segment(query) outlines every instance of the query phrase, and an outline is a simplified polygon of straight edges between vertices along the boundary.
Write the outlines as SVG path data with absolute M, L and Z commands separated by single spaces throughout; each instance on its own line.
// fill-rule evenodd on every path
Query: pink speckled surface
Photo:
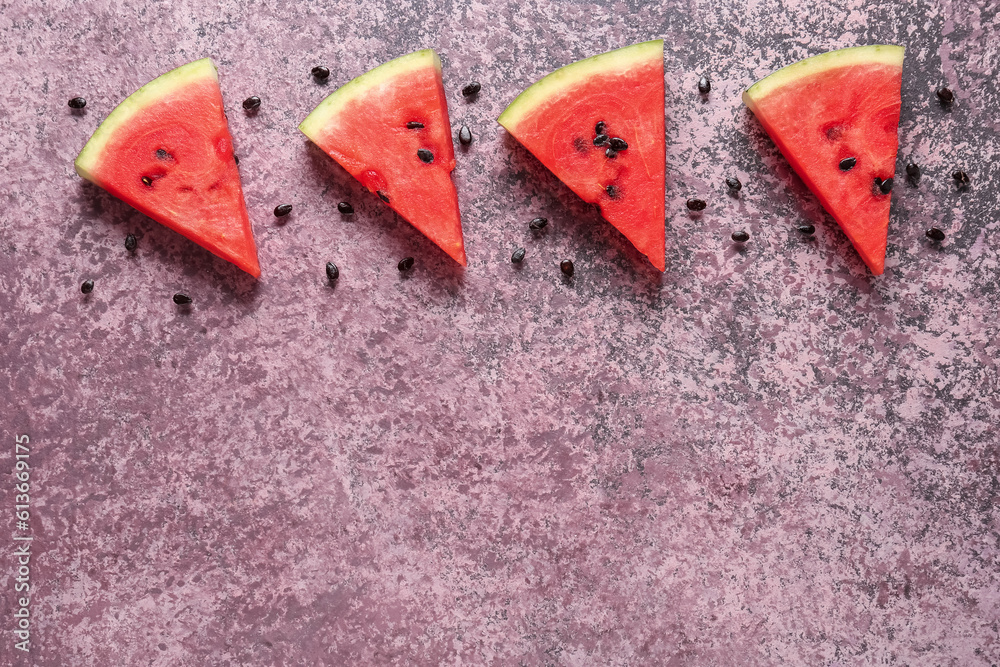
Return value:
M 0 218 L 0 516 L 12 535 L 14 434 L 29 433 L 32 444 L 32 649 L 28 656 L 13 648 L 13 558 L 0 558 L 0 665 L 997 665 L 1000 661 L 998 278 L 1000 155 L 1000 19 L 996 2 L 701 2 L 495 3 L 437 0 L 390 2 L 15 2 L 0 6 L 1 59 L 8 89 L 0 103 L 0 162 L 4 213 Z M 494 119 L 515 94 L 557 65 L 658 36 L 667 40 L 667 271 L 662 276 L 498 127 Z M 881 41 L 906 45 L 899 166 L 914 158 L 925 170 L 919 187 L 896 186 L 885 275 L 874 279 L 738 100 L 742 87 L 779 66 L 831 48 Z M 258 283 L 76 177 L 71 161 L 106 113 L 127 94 L 169 68 L 206 55 L 216 58 L 264 272 Z M 425 46 L 440 51 L 454 128 L 468 123 L 476 137 L 455 168 L 470 266 L 463 271 L 298 134 L 296 124 L 334 87 L 394 56 Z M 953 87 L 958 102 L 946 112 L 932 96 L 942 83 Z M 970 191 L 957 193 L 949 175 L 961 166 L 973 177 Z M 484 84 L 477 101 L 467 104 L 458 91 L 473 77 Z M 253 93 L 264 99 L 259 115 L 244 115 L 239 102 Z M 710 202 L 703 215 L 688 215 L 683 202 L 694 195 Z M 533 238 L 526 222 L 539 214 L 551 220 L 546 233 Z M 342 270 L 338 286 L 327 286 L 322 267 L 332 259 Z M 169 301 L 181 289 L 196 300 L 188 313 Z M 740 227 L 753 235 L 742 252 L 727 237 Z M 296 207 L 283 226 L 270 213 L 283 201 Z M 922 232 L 934 224 L 949 234 L 938 248 Z M 334 71 L 325 86 L 308 76 L 317 63 Z M 724 191 L 729 173 L 746 184 L 738 199 Z M 572 282 L 557 272 L 565 256 L 577 263 Z M 404 279 L 395 266 L 406 254 L 418 262 Z M 714 81 L 706 100 L 695 89 L 703 72 Z M 89 100 L 83 115 L 65 106 L 77 94 Z M 794 231 L 805 220 L 818 226 L 812 241 Z M 358 211 L 347 221 L 335 209 L 346 198 Z M 508 262 L 516 246 L 528 248 L 523 267 Z M 134 257 L 122 245 L 130 231 L 140 240 Z M 78 291 L 86 277 L 97 283 L 89 298 Z

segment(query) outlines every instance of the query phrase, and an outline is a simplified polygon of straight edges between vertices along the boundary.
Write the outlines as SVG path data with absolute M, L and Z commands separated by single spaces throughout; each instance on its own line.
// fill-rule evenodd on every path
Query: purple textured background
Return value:
M 563 665 L 994 665 L 1000 662 L 998 291 L 1000 148 L 1000 20 L 997 2 L 699 2 L 499 3 L 429 0 L 310 4 L 299 2 L 15 2 L 0 6 L 6 93 L 0 104 L 0 167 L 5 175 L 0 233 L 0 430 L 5 473 L 12 466 L 14 434 L 29 433 L 33 450 L 33 649 L 29 658 L 12 648 L 13 558 L 0 558 L 0 665 L 543 664 Z M 511 139 L 493 120 L 516 93 L 553 68 L 602 51 L 657 37 L 667 39 L 667 271 L 663 276 Z M 925 171 L 918 188 L 896 181 L 886 274 L 874 279 L 740 103 L 741 89 L 774 68 L 832 48 L 882 41 L 906 45 L 899 165 L 913 158 Z M 168 69 L 208 54 L 216 59 L 263 269 L 259 283 L 76 177 L 71 161 L 104 116 L 128 94 Z M 455 169 L 470 265 L 462 270 L 299 135 L 295 125 L 331 90 L 382 61 L 427 46 L 441 53 L 453 125 L 469 124 L 476 138 Z M 12 479 L 2 475 L 0 525 L 13 528 Z M 973 178 L 970 192 L 957 193 L 949 174 L 961 166 Z M 478 100 L 466 104 L 458 91 L 473 77 L 484 84 Z M 722 179 L 733 173 L 746 184 L 740 198 L 727 196 Z M 264 99 L 259 115 L 247 117 L 239 102 L 252 93 Z M 551 220 L 546 234 L 532 238 L 526 222 L 539 214 Z M 682 202 L 695 195 L 710 202 L 703 215 L 688 215 Z M 932 92 L 947 83 L 958 99 L 944 111 Z M 342 268 L 338 286 L 328 287 L 322 267 L 331 259 Z M 576 278 L 566 282 L 556 267 L 566 256 L 576 261 Z M 739 227 L 753 235 L 743 252 L 727 239 Z M 195 299 L 187 314 L 169 300 L 180 289 Z M 270 213 L 283 201 L 296 207 L 283 226 Z M 334 71 L 326 86 L 308 76 L 317 63 Z M 938 248 L 922 232 L 934 224 L 949 234 Z M 77 94 L 89 100 L 84 114 L 73 114 L 65 102 Z M 418 259 L 410 276 L 395 269 L 406 254 Z M 702 73 L 714 81 L 706 100 L 695 89 Z M 818 224 L 811 241 L 794 231 L 802 221 Z M 358 210 L 350 221 L 335 212 L 345 198 Z M 522 244 L 528 259 L 517 269 L 508 256 Z M 122 245 L 130 231 L 140 240 L 134 257 Z M 97 282 L 89 298 L 78 289 L 86 277 Z

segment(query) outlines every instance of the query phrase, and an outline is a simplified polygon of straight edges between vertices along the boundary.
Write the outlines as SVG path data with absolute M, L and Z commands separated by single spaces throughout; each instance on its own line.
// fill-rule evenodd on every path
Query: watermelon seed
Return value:
M 728 188 L 736 193 L 742 189 L 742 184 L 740 180 L 736 177 L 728 177 L 724 180 Z
M 605 153 L 606 157 L 610 159 L 613 159 L 617 157 L 618 153 L 612 148 L 608 148 Z
M 462 95 L 467 98 L 473 97 L 479 93 L 481 89 L 481 84 L 476 81 L 472 81 L 462 89 Z
M 343 201 L 338 203 L 337 207 L 339 212 L 343 215 L 352 215 L 354 212 L 353 206 L 349 202 Z
M 608 144 L 610 139 L 607 134 L 598 134 L 593 141 L 594 146 L 604 146 Z
M 390 200 L 388 195 L 383 191 L 378 189 L 377 194 L 384 202 L 389 203 Z
M 608 196 L 612 199 L 616 199 L 619 195 L 618 188 L 614 185 L 608 185 L 605 189 Z
M 568 277 L 572 277 L 574 274 L 574 265 L 571 260 L 565 259 L 560 264 L 560 269 L 562 273 Z
M 239 158 L 234 153 L 233 157 L 234 161 L 237 166 L 239 165 Z
M 947 105 L 951 104 L 954 100 L 954 94 L 949 88 L 945 87 L 940 87 L 936 92 L 937 97 L 943 105 Z
M 291 213 L 293 208 L 291 204 L 282 204 L 275 207 L 274 212 L 275 217 L 282 217 L 286 216 Z
M 172 298 L 173 302 L 178 305 L 188 305 L 192 303 L 193 299 L 189 296 L 183 293 L 175 293 Z
M 797 227 L 798 231 L 806 236 L 810 236 L 815 233 L 815 229 L 814 225 L 810 224 L 804 224 Z
M 595 129 L 595 134 L 600 135 L 605 134 L 606 127 L 606 123 L 603 121 L 601 121 L 596 124 Z
M 314 78 L 321 81 L 325 80 L 330 76 L 330 71 L 327 67 L 323 66 L 317 66 L 312 68 L 311 73 Z
M 610 138 L 610 147 L 616 151 L 620 152 L 624 151 L 628 149 L 628 145 L 626 141 L 618 137 Z
M 463 125 L 460 129 L 459 136 L 459 140 L 461 144 L 466 146 L 471 144 L 473 138 L 470 130 L 467 126 Z
M 536 217 L 529 222 L 529 229 L 532 231 L 539 231 L 543 229 L 547 226 L 548 222 L 547 218 L 541 217 Z
M 83 109 L 86 105 L 86 100 L 81 97 L 75 97 L 70 99 L 68 103 L 69 107 L 76 110 Z
M 744 243 L 750 240 L 750 235 L 746 231 L 740 230 L 732 233 L 731 238 L 734 242 L 739 243 Z
M 915 184 L 917 180 L 919 180 L 921 173 L 920 167 L 916 164 L 911 162 L 907 164 L 905 169 L 908 177 L 911 182 Z
M 147 176 L 143 176 L 141 179 L 143 183 L 147 186 L 151 186 L 152 184 L 152 180 L 151 178 Z
M 417 154 L 420 160 L 428 164 L 434 162 L 434 155 L 430 150 L 421 148 L 417 150 Z
M 82 283 L 81 288 L 81 292 L 84 294 L 89 294 L 93 291 L 94 287 L 94 281 L 91 279 L 87 279 Z
M 514 252 L 511 257 L 511 262 L 517 264 L 521 263 L 525 256 L 526 252 L 524 248 L 517 248 Z
M 824 131 L 828 139 L 835 141 L 841 137 L 843 133 L 843 128 L 839 125 L 835 124 Z
M 945 240 L 945 233 L 941 229 L 936 227 L 933 227 L 925 231 L 926 236 L 932 240 L 939 242 Z
M 420 129 L 424 128 L 424 124 L 416 121 L 406 122 L 406 129 Z
M 245 99 L 242 104 L 243 108 L 247 111 L 256 111 L 261 105 L 261 99 L 257 96 L 252 96 Z
M 413 257 L 406 257 L 398 263 L 397 267 L 400 272 L 404 272 L 407 271 L 413 267 L 415 261 Z
M 336 281 L 339 277 L 339 270 L 337 266 L 332 262 L 327 262 L 325 269 L 327 278 L 331 282 Z
M 961 170 L 954 172 L 952 176 L 959 188 L 964 188 L 970 184 L 970 179 L 966 172 Z
M 699 93 L 703 95 L 707 95 L 711 90 L 711 82 L 707 77 L 703 76 L 698 80 L 698 87 Z
M 849 171 L 856 166 L 857 160 L 854 156 L 849 158 L 846 158 L 840 161 L 839 165 L 840 171 Z
M 161 148 L 156 150 L 156 155 L 157 159 L 166 161 L 167 160 L 172 160 L 173 156 L 166 150 Z
M 884 180 L 879 183 L 879 188 L 882 194 L 889 194 L 893 187 L 894 183 L 892 177 Z
M 707 207 L 707 203 L 703 200 L 695 198 L 686 200 L 686 204 L 687 208 L 692 211 L 702 211 Z
M 131 233 L 126 236 L 125 243 L 125 247 L 127 251 L 132 252 L 136 250 L 137 246 L 137 241 L 135 236 Z

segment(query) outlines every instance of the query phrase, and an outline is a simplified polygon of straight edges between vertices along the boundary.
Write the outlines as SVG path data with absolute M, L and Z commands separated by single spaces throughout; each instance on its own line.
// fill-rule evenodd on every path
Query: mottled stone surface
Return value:
M 1000 20 L 997 2 L 600 2 L 426 0 L 335 2 L 15 2 L 0 6 L 0 54 L 7 89 L 0 105 L 3 214 L 0 218 L 0 433 L 5 473 L 12 466 L 14 435 L 30 434 L 32 451 L 32 652 L 13 649 L 13 558 L 0 558 L 0 663 L 22 665 L 546 665 L 988 665 L 1000 663 L 998 293 L 1000 150 Z M 494 119 L 517 92 L 558 65 L 657 36 L 667 39 L 667 271 L 663 276 L 499 128 Z M 916 159 L 925 171 L 919 186 L 895 188 L 886 275 L 874 279 L 740 103 L 741 89 L 778 66 L 832 48 L 878 42 L 906 44 L 899 166 Z M 257 282 L 76 177 L 71 161 L 104 116 L 126 95 L 169 68 L 206 55 L 216 57 L 263 269 Z M 470 266 L 464 271 L 301 137 L 295 126 L 329 91 L 383 61 L 424 46 L 441 53 L 454 128 L 468 123 L 476 141 L 459 155 L 456 172 Z M 12 479 L 2 475 L 2 525 L 14 532 Z M 973 178 L 970 192 L 956 192 L 949 174 L 960 166 Z M 464 102 L 459 91 L 472 78 L 484 84 L 476 102 Z M 247 117 L 239 103 L 253 93 L 264 99 L 259 115 Z M 728 196 L 722 179 L 734 173 L 746 184 L 738 199 Z M 958 102 L 944 111 L 932 92 L 951 85 Z M 324 264 L 333 259 L 342 271 L 336 289 L 325 283 Z M 539 214 L 551 220 L 545 233 L 533 238 L 526 222 Z M 710 203 L 702 215 L 689 215 L 683 201 L 696 195 Z M 283 201 L 296 207 L 283 226 L 270 211 Z M 170 302 L 179 289 L 195 298 L 189 313 Z M 743 252 L 728 240 L 735 228 L 752 233 Z M 325 86 L 308 74 L 319 63 L 333 70 Z M 935 224 L 949 235 L 936 246 L 922 232 Z M 406 278 L 395 267 L 406 254 L 418 260 Z M 557 271 L 563 257 L 577 265 L 571 282 Z M 66 107 L 76 94 L 89 100 L 82 115 Z M 696 92 L 702 73 L 714 81 L 707 99 Z M 349 221 L 335 211 L 341 199 L 358 209 Z M 794 231 L 804 221 L 818 226 L 811 241 Z M 508 259 L 523 244 L 528 257 L 518 269 Z M 134 257 L 122 246 L 127 232 L 139 238 Z M 87 277 L 97 285 L 86 298 L 78 288 Z

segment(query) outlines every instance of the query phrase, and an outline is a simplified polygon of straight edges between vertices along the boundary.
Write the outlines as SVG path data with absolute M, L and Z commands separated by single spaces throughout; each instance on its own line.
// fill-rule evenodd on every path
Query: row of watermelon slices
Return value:
M 595 206 L 661 271 L 665 270 L 665 95 L 662 39 L 630 46 L 573 63 L 546 76 L 518 96 L 499 117 L 498 122 L 580 197 Z M 214 63 L 206 57 L 162 75 L 127 98 L 103 122 L 75 160 L 76 172 L 155 220 L 161 222 L 256 277 L 260 270 Z M 889 193 L 873 185 L 892 178 L 896 159 L 903 48 L 878 45 L 849 48 L 815 56 L 781 69 L 751 86 L 742 97 L 798 174 L 838 222 L 874 275 L 883 273 L 889 215 Z M 327 97 L 301 124 L 299 129 L 369 189 L 463 266 L 466 261 L 457 193 L 450 176 L 456 162 L 439 59 L 432 50 L 422 50 L 390 61 L 351 81 Z M 841 168 L 844 158 L 855 158 L 852 169 Z

